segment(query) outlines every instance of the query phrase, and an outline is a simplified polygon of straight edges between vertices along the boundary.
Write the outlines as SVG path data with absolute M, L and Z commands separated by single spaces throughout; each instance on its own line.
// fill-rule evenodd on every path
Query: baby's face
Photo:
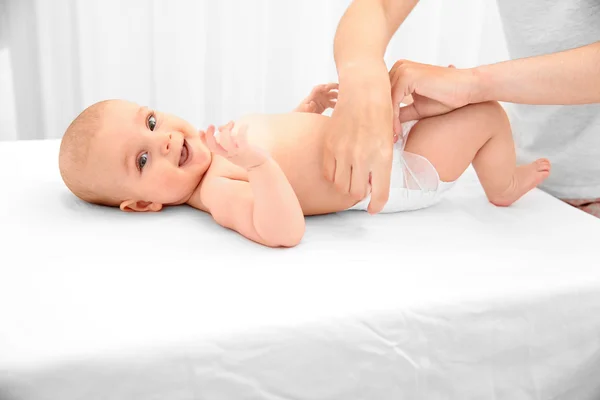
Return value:
M 162 205 L 182 204 L 187 201 L 198 185 L 211 162 L 211 155 L 197 130 L 190 124 L 175 116 L 150 110 L 133 103 L 119 100 L 110 103 L 106 109 L 101 130 L 96 135 L 91 144 L 92 148 L 88 162 L 93 170 L 93 179 L 99 180 L 100 187 L 110 195 L 122 200 L 121 209 L 141 211 L 158 211 Z

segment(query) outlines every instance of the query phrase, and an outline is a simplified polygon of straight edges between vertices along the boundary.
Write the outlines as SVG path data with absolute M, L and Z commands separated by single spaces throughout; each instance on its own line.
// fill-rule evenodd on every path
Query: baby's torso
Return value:
M 250 142 L 268 151 L 284 172 L 295 192 L 299 200 L 305 215 L 311 215 L 335 212 L 347 209 L 356 203 L 350 196 L 341 194 L 334 188 L 333 184 L 324 178 L 323 169 L 323 159 L 324 139 L 328 118 L 322 115 L 306 113 L 290 113 L 270 115 L 248 115 L 235 122 L 234 133 L 243 124 L 248 124 L 248 137 Z M 240 167 L 238 173 L 242 176 L 247 176 Z

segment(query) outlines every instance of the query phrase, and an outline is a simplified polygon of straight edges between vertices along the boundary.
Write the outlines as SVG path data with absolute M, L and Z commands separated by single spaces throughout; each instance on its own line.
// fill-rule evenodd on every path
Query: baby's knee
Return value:
M 495 123 L 508 124 L 509 120 L 505 110 L 499 102 L 494 101 L 481 102 L 483 103 L 472 104 L 467 107 L 473 107 L 473 113 L 477 114 L 483 118 L 489 123 Z

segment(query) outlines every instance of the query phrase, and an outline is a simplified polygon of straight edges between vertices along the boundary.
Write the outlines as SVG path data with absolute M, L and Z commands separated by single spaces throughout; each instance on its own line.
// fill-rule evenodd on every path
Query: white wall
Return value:
M 199 126 L 227 121 L 247 112 L 277 112 L 291 109 L 315 84 L 336 80 L 332 50 L 333 36 L 340 17 L 350 2 L 346 0 L 66 0 L 0 0 L 0 140 L 56 138 L 61 136 L 68 123 L 86 106 L 105 98 L 125 98 L 180 115 Z M 495 2 L 491 0 L 422 0 L 389 45 L 385 59 L 389 66 L 398 58 L 443 65 L 452 63 L 461 68 L 506 59 L 506 51 Z

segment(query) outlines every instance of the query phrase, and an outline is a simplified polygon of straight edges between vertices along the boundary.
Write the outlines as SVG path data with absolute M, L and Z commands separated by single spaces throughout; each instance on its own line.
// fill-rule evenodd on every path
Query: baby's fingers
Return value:
M 330 83 L 326 85 L 325 86 L 325 90 L 330 91 L 336 90 L 339 89 L 339 84 L 337 83 Z
M 312 88 L 309 98 L 313 98 L 319 95 L 325 91 L 325 85 L 318 85 Z
M 235 122 L 231 121 L 226 124 L 223 125 L 218 128 L 219 131 L 226 129 L 227 129 L 231 130 L 233 127 Z
M 247 147 L 248 145 L 247 134 L 247 130 L 248 126 L 246 125 L 241 125 L 237 133 L 238 134 L 233 137 L 235 143 L 235 147 L 243 149 Z
M 313 100 L 311 100 L 306 106 L 306 111 L 312 113 L 316 112 L 317 108 L 317 105 L 315 101 Z
M 225 157 L 227 155 L 227 151 L 216 141 L 215 135 L 216 131 L 215 132 L 215 127 L 211 125 L 207 130 L 205 136 L 206 144 L 210 151 L 214 153 Z
M 232 134 L 231 130 L 226 127 L 225 129 L 219 130 L 219 141 L 218 141 L 222 147 L 228 151 L 230 151 L 233 149 Z
M 212 151 L 216 150 L 218 145 L 214 136 L 215 132 L 215 127 L 211 125 L 207 128 L 206 132 L 201 132 L 208 148 Z

